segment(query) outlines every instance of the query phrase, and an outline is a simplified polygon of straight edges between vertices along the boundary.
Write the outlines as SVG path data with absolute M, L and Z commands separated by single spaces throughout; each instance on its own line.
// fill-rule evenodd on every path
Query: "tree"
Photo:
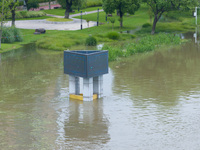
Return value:
M 28 1 L 29 0 L 24 0 L 24 1 L 26 5 L 26 9 L 27 7 L 28 8 L 28 4 L 29 6 Z M 27 9 L 27 10 L 28 10 L 28 9 Z
M 112 29 L 113 31 L 115 20 L 115 18 L 111 18 L 109 19 L 112 24 Z
M 15 13 L 16 7 L 17 7 L 19 3 L 18 4 L 17 0 L 10 0 L 9 6 L 12 16 L 12 26 L 15 26 Z
M 31 10 L 29 9 L 34 8 L 32 9 L 37 8 L 39 7 L 39 3 L 38 0 L 28 0 L 27 5 L 28 3 L 27 8 L 27 10 Z
M 133 14 L 139 9 L 140 5 L 139 0 L 103 0 L 103 7 L 104 11 L 108 14 L 114 13 L 116 9 L 118 11 L 120 18 L 120 27 L 123 27 L 123 17 L 125 13 Z
M 60 5 L 64 8 L 65 8 L 65 17 L 63 18 L 69 18 L 69 14 L 71 10 L 72 12 L 72 5 L 76 6 L 81 5 L 79 4 L 83 1 L 81 0 L 57 0 Z
M 9 8 L 10 2 L 10 0 L 0 0 L 0 12 L 1 22 L 0 37 L 0 49 L 1 47 L 1 41 L 2 35 L 3 25 L 4 19 L 5 19 L 7 15 L 10 10 Z
M 49 11 L 51 8 L 51 0 L 49 0 Z
M 164 12 L 168 12 L 172 10 L 176 10 L 185 9 L 185 8 L 189 9 L 195 6 L 197 6 L 198 2 L 198 0 L 142 0 L 145 2 L 149 5 L 154 15 L 154 19 L 152 29 L 151 34 L 154 34 L 155 33 L 156 25 L 160 18 Z

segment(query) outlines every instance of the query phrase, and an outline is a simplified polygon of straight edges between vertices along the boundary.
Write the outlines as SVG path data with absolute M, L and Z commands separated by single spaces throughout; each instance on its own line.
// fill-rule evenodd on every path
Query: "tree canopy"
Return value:
M 81 4 L 79 3 L 83 3 L 81 2 L 85 0 L 57 0 L 58 2 L 62 7 L 63 8 L 65 8 L 65 18 L 69 18 L 69 13 L 72 9 L 72 5 L 77 6 Z
M 156 25 L 160 18 L 164 12 L 168 12 L 172 10 L 177 10 L 190 9 L 195 7 L 193 6 L 197 6 L 198 2 L 198 0 L 142 0 L 145 2 L 149 5 L 154 15 L 154 18 L 152 30 L 151 34 L 154 34 L 155 33 Z
M 39 3 L 38 0 L 28 0 L 27 5 L 28 3 L 27 8 L 27 10 L 31 10 L 29 9 L 34 8 L 32 9 L 37 8 L 39 7 Z
M 103 0 L 103 7 L 104 11 L 108 14 L 109 13 L 113 13 L 117 10 L 119 12 L 120 20 L 120 25 L 122 28 L 123 24 L 123 17 L 125 13 L 133 14 L 139 9 L 140 5 L 139 0 Z

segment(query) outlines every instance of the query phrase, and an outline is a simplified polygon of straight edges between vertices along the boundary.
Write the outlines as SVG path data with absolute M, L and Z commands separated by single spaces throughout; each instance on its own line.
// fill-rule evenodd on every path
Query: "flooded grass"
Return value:
M 141 38 L 137 41 L 130 43 L 123 44 L 120 48 L 120 46 L 116 46 L 104 45 L 105 46 L 101 49 L 105 49 L 109 51 L 109 60 L 112 61 L 119 59 L 121 57 L 127 57 L 137 53 L 141 53 L 145 52 L 152 51 L 162 46 L 167 45 L 177 45 L 181 43 L 181 39 L 180 37 L 173 34 L 169 34 L 161 33 L 153 36 L 151 35 L 144 37 Z

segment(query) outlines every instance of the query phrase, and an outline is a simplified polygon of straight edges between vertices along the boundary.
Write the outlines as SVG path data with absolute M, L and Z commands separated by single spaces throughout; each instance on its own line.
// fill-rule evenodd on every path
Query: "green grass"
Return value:
M 120 34 L 119 40 L 112 40 L 107 37 L 107 33 L 112 31 L 112 23 L 106 20 L 106 16 L 105 12 L 99 12 L 99 19 L 100 25 L 97 27 L 93 27 L 81 30 L 75 31 L 48 31 L 44 34 L 34 35 L 34 30 L 27 30 L 23 29 L 21 30 L 23 34 L 24 40 L 23 42 L 13 43 L 15 44 L 6 45 L 2 44 L 2 49 L 11 49 L 15 47 L 17 48 L 22 44 L 26 44 L 32 42 L 37 41 L 37 46 L 41 48 L 49 49 L 54 50 L 61 50 L 70 49 L 73 47 L 77 47 L 81 48 L 84 44 L 86 38 L 90 35 L 94 36 L 97 40 L 98 43 L 108 43 L 120 46 L 125 44 L 122 43 L 130 43 L 134 42 L 134 35 L 128 34 Z M 123 22 L 123 28 L 120 28 L 120 24 L 118 20 L 119 16 L 116 16 L 116 13 L 112 14 L 115 19 L 115 22 L 113 31 L 117 32 L 141 29 L 135 33 L 138 38 L 144 37 L 150 34 L 152 26 L 146 28 L 142 28 L 142 24 L 148 23 L 152 24 L 148 15 L 148 8 L 146 5 L 142 5 L 142 7 L 133 15 L 124 15 Z M 157 23 L 156 33 L 161 32 L 167 32 L 172 33 L 183 32 L 194 31 L 195 25 L 195 20 L 190 14 L 188 15 L 179 13 L 180 16 L 176 16 L 169 21 L 165 22 L 162 21 Z M 97 13 L 85 15 L 84 14 L 83 19 L 93 21 L 97 21 Z M 61 12 L 61 9 L 56 9 L 54 10 L 46 10 L 50 12 L 49 13 L 57 15 Z M 125 56 L 129 53 L 121 53 L 121 51 L 118 51 L 119 55 Z M 169 15 L 173 16 L 173 12 Z M 97 7 L 91 9 L 97 9 Z M 79 16 L 75 18 L 81 18 Z
M 72 31 L 70 32 L 66 32 L 66 31 L 64 32 L 60 32 L 56 34 L 52 34 L 52 35 L 41 39 L 36 42 L 37 46 L 41 48 L 49 49 L 54 50 L 65 50 L 70 47 L 74 45 L 80 45 L 80 44 L 84 45 L 86 37 L 89 35 L 80 33 L 78 34 Z
M 104 45 L 103 49 L 105 49 L 109 51 L 109 60 L 112 61 L 118 60 L 121 57 L 127 57 L 137 53 L 142 53 L 152 51 L 166 45 L 177 45 L 181 43 L 181 38 L 178 36 L 174 36 L 174 34 L 173 34 L 159 33 L 161 34 L 154 35 L 150 35 L 143 37 L 138 41 L 126 42 L 122 44 L 118 45 L 108 45 L 110 44 Z
M 48 14 L 56 15 L 61 16 L 65 16 L 65 9 L 60 8 L 56 9 L 46 10 L 41 10 Z M 77 9 L 73 11 L 76 11 L 73 13 L 69 13 L 72 14 L 77 14 L 82 12 L 80 11 L 85 12 L 87 12 L 96 10 L 99 9 L 97 8 L 102 9 L 101 5 L 100 7 L 91 7 L 83 9 L 81 9 L 78 11 Z
M 15 49 L 22 47 L 17 43 L 14 43 L 10 44 L 4 43 L 5 44 L 1 44 L 0 53 L 1 53 Z
M 119 16 L 117 16 L 115 12 L 113 15 L 113 16 L 115 19 L 114 27 L 114 31 L 121 31 L 132 30 L 138 27 L 143 25 L 145 23 L 149 22 L 149 18 L 147 14 L 146 16 L 147 8 L 146 6 L 142 6 L 135 14 L 136 15 L 128 15 L 127 17 L 126 13 L 123 18 L 123 27 L 121 30 L 120 26 L 120 22 L 118 20 Z M 112 30 L 112 23 L 109 22 L 109 17 L 108 17 L 106 22 L 106 13 L 104 12 L 100 12 L 99 15 L 99 20 L 100 24 L 104 24 L 96 28 L 90 28 L 90 32 L 94 34 L 100 33 L 104 33 L 109 32 Z M 97 13 L 92 13 L 94 14 L 83 15 L 83 19 L 93 21 L 97 21 Z M 80 18 L 80 16 L 76 17 L 74 18 Z
M 46 20 L 46 21 L 50 21 L 59 22 L 64 22 L 73 21 L 73 19 L 59 18 L 49 18 L 47 19 Z

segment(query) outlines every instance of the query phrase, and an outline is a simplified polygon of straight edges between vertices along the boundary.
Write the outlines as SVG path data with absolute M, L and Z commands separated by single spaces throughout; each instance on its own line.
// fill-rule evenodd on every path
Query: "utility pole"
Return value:
M 99 9 L 98 7 L 97 14 L 97 27 L 99 24 Z
M 195 15 L 196 19 L 196 26 L 197 24 L 197 7 L 195 7 L 195 9 L 196 15 L 195 13 L 196 17 Z
M 81 12 L 81 31 L 82 29 L 82 10 Z
M 1 47 L 1 41 L 2 37 L 3 23 L 3 16 L 4 4 L 4 0 L 3 0 L 2 5 L 2 9 L 1 20 L 1 24 L 0 37 L 0 49 Z

